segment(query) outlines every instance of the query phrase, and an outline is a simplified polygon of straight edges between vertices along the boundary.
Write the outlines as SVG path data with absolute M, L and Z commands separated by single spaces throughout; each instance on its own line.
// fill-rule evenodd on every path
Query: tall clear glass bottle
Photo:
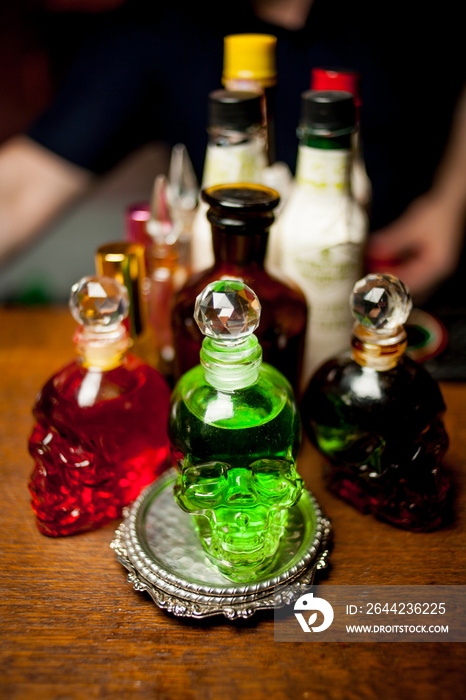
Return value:
M 253 92 L 218 90 L 209 94 L 208 107 L 208 142 L 205 159 L 202 185 L 204 189 L 214 185 L 244 182 L 259 183 L 263 182 L 263 173 L 267 164 L 265 131 L 262 125 L 261 99 L 259 94 Z M 191 250 L 192 271 L 196 272 L 207 269 L 214 261 L 211 227 L 207 219 L 208 204 L 201 200 L 193 222 Z
M 407 337 L 403 326 L 412 307 L 407 288 L 395 276 L 370 274 L 356 284 L 351 299 L 352 312 L 355 320 L 350 350 L 330 359 L 315 373 L 303 395 L 300 408 L 304 428 L 312 442 L 326 459 L 325 480 L 329 489 L 363 513 L 369 513 L 396 526 L 413 531 L 426 531 L 438 528 L 452 516 L 450 479 L 441 465 L 449 440 L 442 421 L 445 406 L 439 386 L 424 368 L 406 355 Z
M 123 322 L 128 310 L 128 298 L 125 288 L 113 279 L 104 277 L 86 277 L 72 287 L 70 308 L 79 325 L 74 338 L 78 358 L 51 377 L 39 394 L 33 409 L 35 424 L 29 442 L 29 450 L 36 464 L 28 483 L 39 530 L 48 536 L 64 536 L 96 528 L 120 516 L 123 508 L 134 500 L 144 488 L 169 466 L 168 458 L 169 450 L 167 427 L 170 391 L 161 374 L 137 357 L 127 352 L 129 344 L 128 332 Z
M 271 566 L 287 522 L 288 511 L 301 497 L 303 484 L 296 471 L 295 462 L 302 438 L 299 413 L 290 384 L 275 368 L 262 362 L 261 348 L 254 332 L 260 322 L 260 303 L 255 293 L 243 281 L 223 279 L 207 285 L 196 300 L 194 319 L 205 336 L 200 354 L 200 363 L 181 377 L 172 394 L 169 427 L 172 454 L 180 473 L 174 490 L 175 498 L 180 507 L 194 516 L 200 539 L 210 558 L 231 580 L 252 581 Z
M 367 216 L 352 194 L 351 180 L 352 135 L 356 127 L 355 107 L 351 94 L 340 91 L 308 91 L 302 94 L 302 110 L 298 131 L 299 145 L 295 181 L 291 192 L 272 233 L 267 262 L 272 270 L 295 280 L 305 294 L 310 310 L 304 362 L 303 385 L 307 384 L 315 368 L 331 355 L 345 348 L 351 325 L 348 300 L 354 284 L 362 274 L 363 250 L 367 233 Z
M 293 282 L 280 279 L 270 274 L 264 266 L 270 228 L 274 220 L 274 211 L 280 199 L 276 191 L 261 185 L 239 184 L 214 186 L 204 190 L 201 195 L 209 207 L 208 218 L 211 225 L 215 262 L 210 268 L 191 277 L 175 296 L 172 315 L 175 347 L 175 378 L 179 378 L 183 373 L 197 364 L 203 338 L 201 331 L 193 321 L 195 300 L 207 284 L 225 277 L 240 279 L 253 288 L 261 299 L 262 309 L 262 319 L 258 334 L 264 355 L 264 360 L 280 370 L 288 378 L 296 392 L 299 388 L 307 322 L 307 304 L 303 293 Z

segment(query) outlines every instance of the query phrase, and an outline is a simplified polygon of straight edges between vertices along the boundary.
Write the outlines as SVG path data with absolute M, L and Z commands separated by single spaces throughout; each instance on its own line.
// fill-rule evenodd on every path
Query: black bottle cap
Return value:
M 209 206 L 207 217 L 210 222 L 223 229 L 236 233 L 249 233 L 249 228 L 252 224 L 256 233 L 266 232 L 275 219 L 273 212 L 280 200 L 279 194 L 276 190 L 262 185 L 249 183 L 215 185 L 202 190 L 201 197 Z
M 241 131 L 254 125 L 258 125 L 262 124 L 262 110 L 261 95 L 258 93 L 243 91 L 230 91 L 220 89 L 209 93 L 208 114 L 208 122 L 209 126 L 217 126 Z
M 241 183 L 237 184 L 214 185 L 203 190 L 201 194 L 203 200 L 213 207 L 221 207 L 232 212 L 256 213 L 272 211 L 278 204 L 280 199 L 279 194 L 276 190 L 262 185 L 249 183 Z
M 298 132 L 306 131 L 321 135 L 342 135 L 356 130 L 356 112 L 353 94 L 343 91 L 329 91 L 309 90 L 301 94 L 301 112 Z

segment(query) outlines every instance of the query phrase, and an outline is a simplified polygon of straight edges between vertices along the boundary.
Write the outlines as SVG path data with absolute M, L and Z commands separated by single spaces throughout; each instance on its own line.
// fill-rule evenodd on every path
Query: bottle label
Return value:
M 333 288 L 340 296 L 345 296 L 342 287 L 349 286 L 346 305 L 349 314 L 349 299 L 354 283 L 361 271 L 361 247 L 350 243 L 346 243 L 331 247 L 311 249 L 307 251 L 302 251 L 290 260 L 290 266 L 309 289 L 311 293 L 321 293 L 330 296 Z
M 326 150 L 300 145 L 298 155 L 296 181 L 299 186 L 303 186 L 323 194 L 348 193 L 350 184 L 350 168 L 351 156 L 349 150 Z
M 350 310 L 349 300 L 355 281 L 362 276 L 362 252 L 360 244 L 345 243 L 331 247 L 310 249 L 290 257 L 286 270 L 289 276 L 293 270 L 293 277 L 302 289 L 310 305 L 311 321 L 308 327 L 304 373 L 306 382 L 315 369 L 323 361 L 347 348 L 349 344 L 350 333 L 353 321 Z
M 262 183 L 262 173 L 267 164 L 266 159 L 263 139 L 251 139 L 248 143 L 227 146 L 209 145 L 207 149 L 203 180 L 203 187 L 207 187 L 221 183 L 226 184 L 242 182 Z
M 311 304 L 312 324 L 316 333 L 336 332 L 341 333 L 345 346 L 349 341 L 348 332 L 352 324 L 349 301 L 355 281 L 362 275 L 362 262 L 361 247 L 354 244 L 348 243 L 326 248 L 318 248 L 313 250 L 303 251 L 289 260 L 288 273 L 293 271 L 294 277 L 305 293 Z

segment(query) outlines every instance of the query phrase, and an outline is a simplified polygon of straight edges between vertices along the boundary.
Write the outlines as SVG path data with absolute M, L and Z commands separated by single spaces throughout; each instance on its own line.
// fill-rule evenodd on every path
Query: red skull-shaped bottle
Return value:
M 70 311 L 80 324 L 74 337 L 78 358 L 51 377 L 37 397 L 33 411 L 36 421 L 29 443 L 29 450 L 35 461 L 29 485 L 39 530 L 48 536 L 64 536 L 96 528 L 121 515 L 122 509 L 136 498 L 142 489 L 153 481 L 167 466 L 168 448 L 167 426 L 170 391 L 163 377 L 154 369 L 127 351 L 130 342 L 127 330 L 123 322 L 128 312 L 128 297 L 125 288 L 113 279 L 101 276 L 84 278 L 71 288 Z
M 355 319 L 350 351 L 327 361 L 316 371 L 302 397 L 301 412 L 304 427 L 311 441 L 326 458 L 325 480 L 330 490 L 364 513 L 368 513 L 399 527 L 415 531 L 426 531 L 438 528 L 451 516 L 451 482 L 440 464 L 449 444 L 442 417 L 445 407 L 439 386 L 424 368 L 406 355 L 407 337 L 403 326 L 412 307 L 408 291 L 401 281 L 390 275 L 371 274 L 356 283 L 351 299 L 352 312 Z

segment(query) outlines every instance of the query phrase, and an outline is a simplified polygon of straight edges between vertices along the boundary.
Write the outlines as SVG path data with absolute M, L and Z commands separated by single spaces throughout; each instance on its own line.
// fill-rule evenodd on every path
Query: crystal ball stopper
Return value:
M 355 284 L 350 301 L 352 313 L 355 319 L 366 328 L 381 334 L 390 334 L 406 322 L 412 307 L 412 303 L 408 289 L 398 278 L 389 274 L 369 274 Z
M 194 318 L 203 334 L 218 341 L 233 341 L 242 339 L 252 334 L 259 325 L 261 309 L 259 299 L 252 289 L 240 280 L 224 279 L 209 284 L 198 296 L 195 303 Z
M 119 326 L 128 313 L 129 307 L 129 302 L 126 288 L 110 277 L 98 276 L 88 276 L 83 278 L 72 287 L 70 296 L 69 305 L 73 317 L 86 328 L 93 331 L 102 331 L 111 330 Z

